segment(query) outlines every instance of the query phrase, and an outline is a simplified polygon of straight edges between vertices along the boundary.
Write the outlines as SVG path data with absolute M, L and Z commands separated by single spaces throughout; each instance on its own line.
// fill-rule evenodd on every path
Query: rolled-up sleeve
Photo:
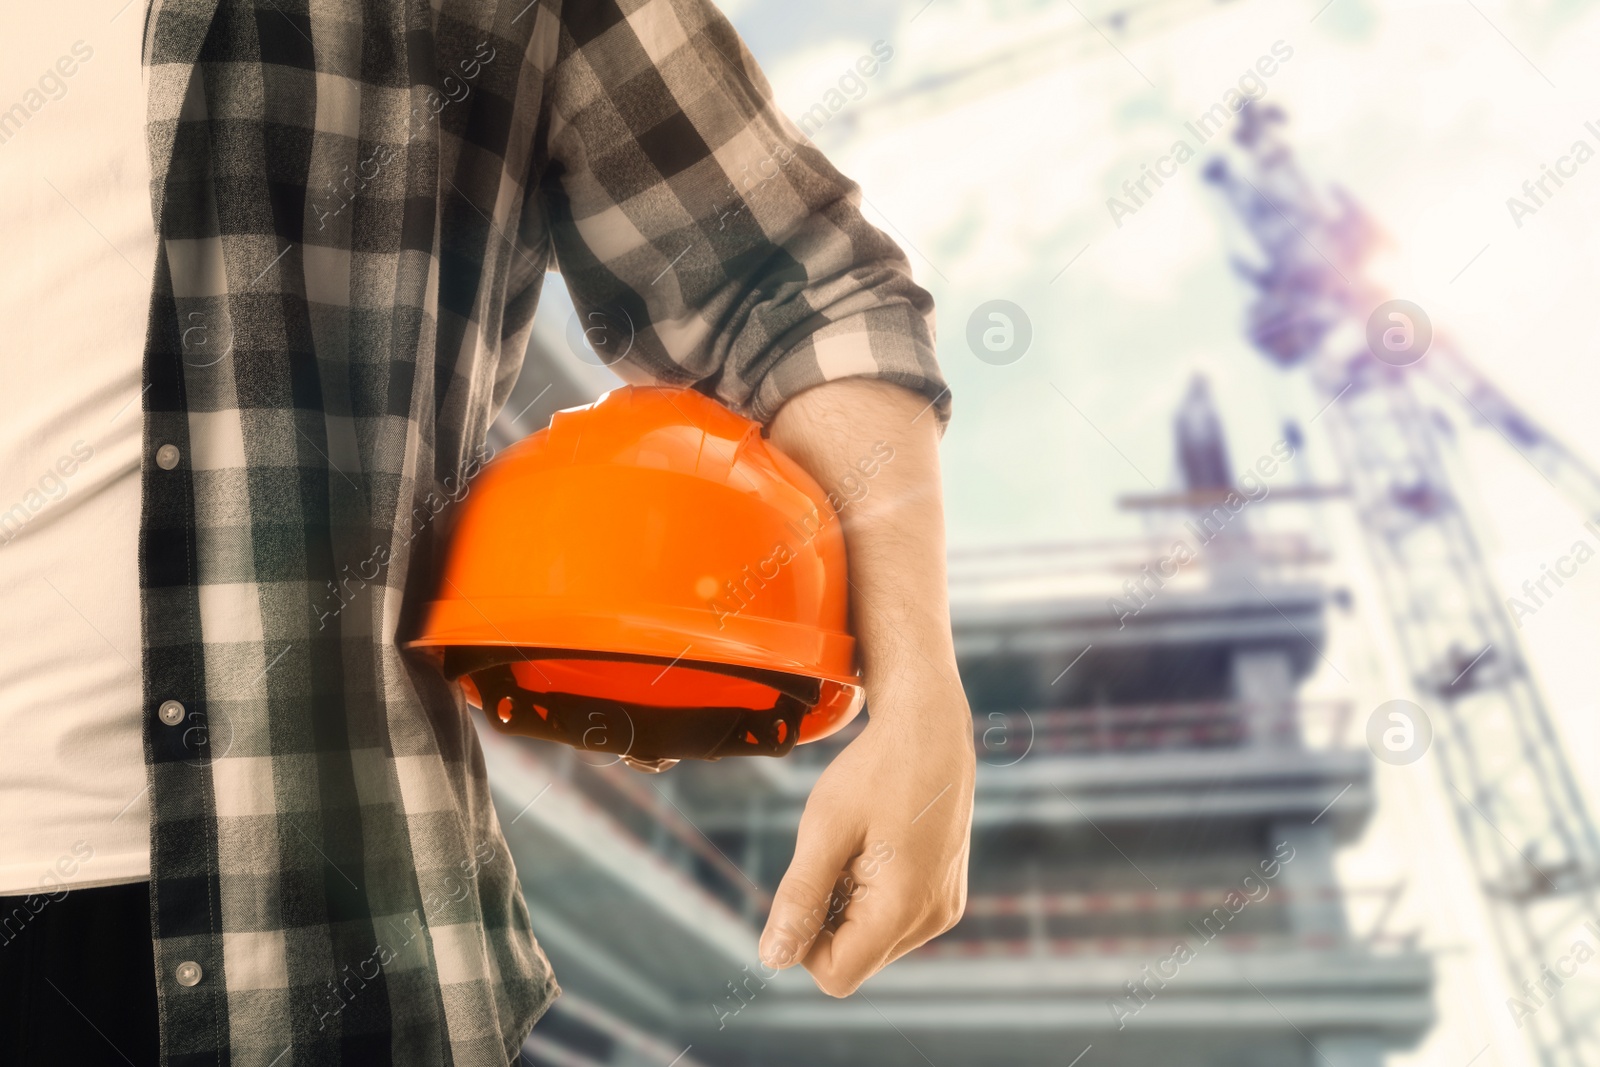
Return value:
M 737 411 L 767 422 L 789 397 L 823 382 L 855 375 L 883 379 L 923 394 L 943 425 L 949 418 L 950 395 L 935 358 L 933 297 L 913 281 L 907 258 L 896 243 L 861 216 L 859 187 L 839 173 L 776 107 L 766 79 L 726 18 L 707 0 L 563 0 L 557 55 L 546 86 L 545 137 L 539 187 L 560 269 L 591 339 L 603 341 L 606 353 L 658 381 L 695 385 Z

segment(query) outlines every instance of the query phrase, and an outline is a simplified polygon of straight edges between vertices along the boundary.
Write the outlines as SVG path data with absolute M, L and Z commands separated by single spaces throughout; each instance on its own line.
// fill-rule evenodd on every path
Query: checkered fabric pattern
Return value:
M 164 0 L 148 19 L 149 141 L 159 253 L 147 336 L 141 558 L 153 910 L 165 1064 L 173 1065 L 506 1064 L 558 990 L 530 922 L 493 809 L 468 709 L 432 668 L 399 648 L 436 566 L 435 518 L 483 458 L 487 427 L 518 375 L 544 273 L 558 263 L 580 307 L 646 376 L 700 387 L 733 408 L 765 420 L 793 393 L 839 376 L 874 375 L 922 392 L 942 422 L 949 402 L 933 356 L 931 303 L 896 246 L 858 214 L 859 193 L 779 113 L 747 49 L 707 0 Z

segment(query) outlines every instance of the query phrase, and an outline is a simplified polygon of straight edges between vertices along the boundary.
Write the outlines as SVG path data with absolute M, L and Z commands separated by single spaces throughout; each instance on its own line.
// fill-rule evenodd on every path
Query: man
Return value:
M 545 270 L 558 266 L 582 310 L 620 309 L 637 329 L 624 373 L 635 379 L 690 384 L 769 425 L 773 440 L 832 490 L 883 440 L 895 449 L 867 496 L 842 512 L 872 721 L 819 780 L 760 945 L 767 962 L 803 965 L 835 996 L 956 921 L 963 903 L 974 762 L 970 716 L 955 671 L 946 604 L 936 439 L 950 409 L 933 354 L 931 302 L 894 244 L 860 217 L 857 192 L 779 113 L 748 51 L 708 0 L 459 0 L 347 3 L 299 0 L 100 0 L 90 5 L 23 5 L 5 15 L 0 171 L 8 246 L 4 367 L 10 410 L 0 429 L 0 723 L 5 741 L 0 802 L 0 1047 L 20 1063 L 504 1065 L 559 990 L 534 937 L 495 817 L 468 708 L 432 668 L 398 649 L 437 562 L 433 502 L 472 465 L 519 369 Z M 329 613 L 349 567 L 384 562 Z M 865 885 L 819 935 L 845 876 Z M 894 864 L 864 862 L 875 841 L 893 845 Z

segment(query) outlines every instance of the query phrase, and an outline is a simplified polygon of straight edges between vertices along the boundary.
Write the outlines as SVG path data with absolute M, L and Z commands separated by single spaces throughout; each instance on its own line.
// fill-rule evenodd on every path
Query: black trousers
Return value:
M 0 1065 L 57 1065 L 158 1067 L 159 1035 L 148 882 L 73 890 L 61 898 L 0 896 Z

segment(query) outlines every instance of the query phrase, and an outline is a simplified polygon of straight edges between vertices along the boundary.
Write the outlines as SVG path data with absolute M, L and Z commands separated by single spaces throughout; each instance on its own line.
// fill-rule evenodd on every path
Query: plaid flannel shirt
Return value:
M 148 131 L 158 255 L 146 343 L 140 552 L 146 752 L 152 824 L 152 916 L 165 1064 L 281 1067 L 334 1063 L 504 1066 L 557 992 L 492 808 L 481 753 L 462 698 L 429 666 L 399 648 L 435 567 L 434 518 L 482 459 L 487 427 L 518 375 L 544 273 L 558 263 L 581 311 L 629 333 L 628 363 L 653 379 L 697 385 L 734 409 L 768 420 L 789 395 L 831 378 L 867 374 L 922 391 L 943 421 L 949 408 L 932 350 L 932 306 L 896 245 L 858 214 L 859 193 L 779 113 L 747 49 L 708 0 L 164 0 L 147 18 Z

